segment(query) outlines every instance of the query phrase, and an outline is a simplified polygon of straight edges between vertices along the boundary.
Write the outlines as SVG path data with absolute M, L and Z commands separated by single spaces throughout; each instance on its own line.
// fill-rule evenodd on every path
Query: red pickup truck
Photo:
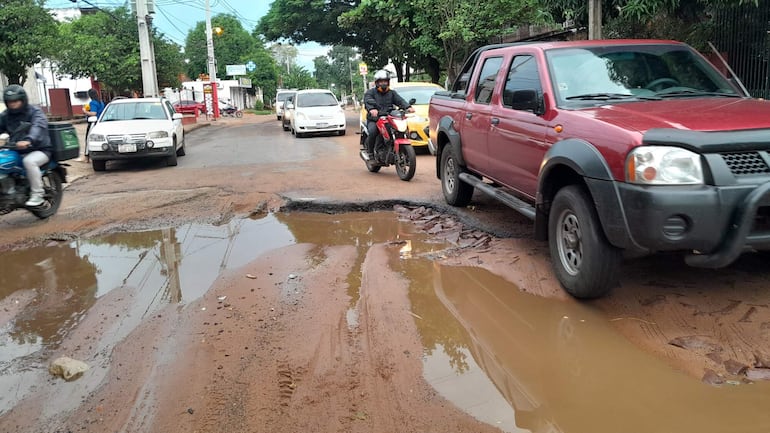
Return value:
M 745 250 L 770 250 L 770 102 L 750 98 L 739 81 L 726 79 L 708 60 L 686 44 L 672 41 L 646 40 L 603 40 L 490 45 L 473 52 L 450 90 L 435 93 L 429 105 L 430 139 L 437 152 L 437 171 L 447 203 L 457 206 L 467 206 L 475 189 L 490 194 L 534 220 L 535 238 L 548 241 L 555 275 L 568 293 L 580 298 L 601 297 L 617 284 L 622 259 L 661 252 L 681 252 L 690 266 L 712 268 L 728 266 Z

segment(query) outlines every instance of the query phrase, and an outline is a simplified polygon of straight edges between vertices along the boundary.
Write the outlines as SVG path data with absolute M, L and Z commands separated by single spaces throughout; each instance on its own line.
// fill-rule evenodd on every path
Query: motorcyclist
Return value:
M 389 73 L 384 70 L 379 70 L 374 75 L 374 80 L 375 86 L 364 93 L 364 105 L 367 112 L 367 121 L 366 158 L 369 159 L 374 156 L 374 146 L 379 132 L 376 125 L 379 113 L 387 113 L 395 106 L 413 113 L 415 109 L 395 91 L 389 88 L 390 78 Z
M 21 155 L 27 178 L 30 184 L 31 194 L 24 206 L 33 207 L 44 204 L 44 191 L 40 167 L 47 163 L 51 157 L 52 147 L 48 130 L 48 122 L 46 116 L 40 108 L 29 104 L 26 92 L 22 86 L 14 84 L 9 86 L 3 90 L 3 99 L 7 110 L 0 114 L 0 133 L 14 134 L 23 122 L 27 122 L 31 124 L 30 128 L 22 138 L 16 142 L 15 147 L 17 152 Z

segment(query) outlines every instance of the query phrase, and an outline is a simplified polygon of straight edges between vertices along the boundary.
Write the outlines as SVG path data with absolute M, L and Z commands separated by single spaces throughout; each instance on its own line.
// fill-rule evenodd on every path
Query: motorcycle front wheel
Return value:
M 416 153 L 414 149 L 411 145 L 401 145 L 397 156 L 396 169 L 399 178 L 404 181 L 408 181 L 412 179 L 416 170 Z
M 58 172 L 50 171 L 43 175 L 44 201 L 42 205 L 27 209 L 40 219 L 48 218 L 56 213 L 62 201 L 63 192 L 62 180 Z
M 243 116 L 243 112 L 239 110 L 235 112 L 235 116 L 238 118 L 242 118 Z

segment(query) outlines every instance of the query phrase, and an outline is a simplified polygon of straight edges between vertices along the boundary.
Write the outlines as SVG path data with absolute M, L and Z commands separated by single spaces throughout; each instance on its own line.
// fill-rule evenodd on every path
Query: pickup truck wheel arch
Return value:
M 474 191 L 474 187 L 460 179 L 460 174 L 466 172 L 464 166 L 460 165 L 457 158 L 458 148 L 453 146 L 447 146 L 440 155 L 441 184 L 443 194 L 447 203 L 453 206 L 462 207 L 467 206 L 471 200 Z
M 576 183 L 584 184 L 592 200 L 603 232 L 610 243 L 616 247 L 641 252 L 646 252 L 630 236 L 630 231 L 617 188 L 607 163 L 596 148 L 586 141 L 575 139 L 555 143 L 546 154 L 538 177 L 539 181 L 536 202 L 535 230 L 537 239 L 545 240 L 548 235 L 548 216 L 553 199 L 561 188 Z
M 549 246 L 553 267 L 557 278 L 568 293 L 577 298 L 596 298 L 604 295 L 617 283 L 621 260 L 621 250 L 611 245 L 603 234 L 594 204 L 584 185 L 568 185 L 559 190 L 553 200 L 552 211 L 549 216 Z
M 436 156 L 436 172 L 437 178 L 441 179 L 441 155 L 444 149 L 448 146 L 452 146 L 456 149 L 455 154 L 456 161 L 462 166 L 466 166 L 462 153 L 462 146 L 460 134 L 454 127 L 454 121 L 450 116 L 445 116 L 439 120 L 437 129 Z

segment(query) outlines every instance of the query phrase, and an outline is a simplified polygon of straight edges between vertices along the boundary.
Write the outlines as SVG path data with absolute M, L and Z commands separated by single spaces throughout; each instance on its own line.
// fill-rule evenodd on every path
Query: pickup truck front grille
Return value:
M 719 153 L 729 168 L 733 175 L 737 177 L 742 176 L 763 175 L 770 174 L 770 168 L 762 157 L 759 152 L 734 152 L 730 153 Z

